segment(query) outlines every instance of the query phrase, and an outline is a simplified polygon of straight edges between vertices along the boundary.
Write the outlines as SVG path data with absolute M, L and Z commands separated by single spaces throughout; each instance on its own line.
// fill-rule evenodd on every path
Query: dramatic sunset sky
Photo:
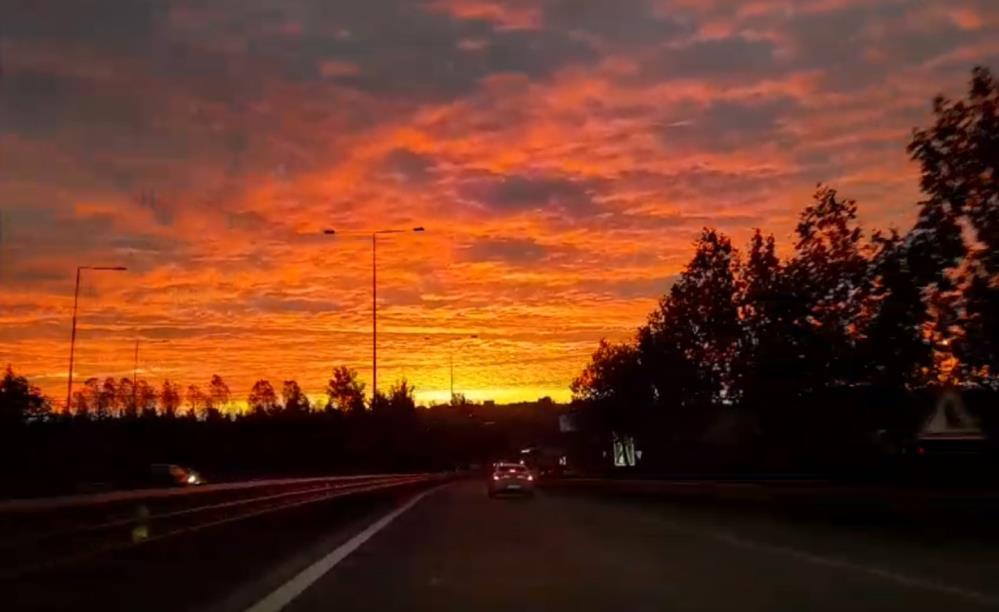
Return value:
M 319 395 L 332 365 L 348 364 L 370 382 L 370 245 L 362 239 L 322 236 L 323 227 L 357 231 L 423 225 L 427 233 L 392 236 L 379 242 L 380 388 L 407 376 L 423 402 L 447 399 L 449 350 L 455 353 L 456 389 L 475 399 L 563 398 L 601 336 L 620 340 L 633 332 L 689 257 L 698 230 L 708 223 L 730 233 L 740 246 L 757 225 L 776 234 L 786 247 L 795 216 L 820 179 L 858 199 L 867 226 L 909 225 L 919 193 L 904 148 L 912 126 L 927 124 L 933 94 L 962 95 L 973 64 L 999 68 L 999 1 L 765 0 L 0 0 L 0 364 L 10 363 L 61 404 L 65 391 L 74 274 L 76 265 L 125 265 L 129 272 L 84 274 L 75 377 L 131 376 L 133 344 L 140 339 L 139 377 L 205 385 L 213 372 L 222 375 L 241 399 L 256 378 L 297 379 L 310 394 Z

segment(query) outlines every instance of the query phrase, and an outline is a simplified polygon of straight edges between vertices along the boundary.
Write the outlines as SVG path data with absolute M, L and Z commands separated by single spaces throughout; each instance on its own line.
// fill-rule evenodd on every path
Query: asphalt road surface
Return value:
M 756 610 L 976 610 L 999 608 L 999 557 L 992 542 L 950 538 L 948 529 L 896 530 L 889 526 L 778 516 L 767 512 L 540 492 L 534 499 L 489 499 L 481 482 L 459 482 L 440 488 L 401 514 L 305 589 L 284 609 L 293 612 L 380 610 L 464 611 L 469 610 L 563 611 Z

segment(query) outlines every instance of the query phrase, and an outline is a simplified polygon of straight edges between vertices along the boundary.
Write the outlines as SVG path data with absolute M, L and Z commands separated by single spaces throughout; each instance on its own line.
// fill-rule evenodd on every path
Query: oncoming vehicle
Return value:
M 533 495 L 534 491 L 534 477 L 528 468 L 522 465 L 514 463 L 496 463 L 488 480 L 488 493 L 491 498 L 502 493 L 517 493 Z
M 193 469 L 173 464 L 153 464 L 150 468 L 150 473 L 154 483 L 161 486 L 196 486 L 205 484 L 205 481 L 199 473 Z

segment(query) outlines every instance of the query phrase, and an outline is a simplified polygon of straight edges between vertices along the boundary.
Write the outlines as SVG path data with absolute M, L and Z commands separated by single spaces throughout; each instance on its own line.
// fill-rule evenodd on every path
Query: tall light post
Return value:
M 137 371 L 139 355 L 139 345 L 140 341 L 136 337 L 135 343 L 132 384 L 132 406 L 137 408 Z
M 371 232 L 346 232 L 341 235 L 359 235 L 366 236 L 370 235 L 372 251 L 372 400 L 377 393 L 377 289 L 376 254 L 377 236 L 385 234 L 393 234 L 410 232 L 424 232 L 425 230 L 421 225 L 410 230 L 398 229 L 384 229 Z M 333 236 L 339 234 L 333 229 L 325 229 L 323 234 Z
M 449 353 L 450 383 L 450 395 L 452 402 L 455 396 L 454 391 L 454 361 L 453 357 L 454 353 L 453 344 L 454 338 L 449 343 L 448 349 Z M 476 339 L 480 336 L 476 334 L 472 334 L 458 339 Z M 431 340 L 430 336 L 425 336 L 423 340 Z
M 73 314 L 72 319 L 71 340 L 69 365 L 67 389 L 66 410 L 69 411 L 71 404 L 71 400 L 74 360 L 77 320 L 79 292 L 82 271 L 86 270 L 93 271 L 126 271 L 128 268 L 121 266 L 78 266 L 76 273 Z

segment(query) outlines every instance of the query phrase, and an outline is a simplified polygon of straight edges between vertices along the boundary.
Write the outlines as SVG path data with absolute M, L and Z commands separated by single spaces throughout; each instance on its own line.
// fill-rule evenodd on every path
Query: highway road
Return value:
M 931 531 L 917 536 L 906 530 L 774 515 L 764 512 L 541 493 L 534 499 L 487 499 L 482 483 L 464 482 L 445 486 L 405 511 L 301 593 L 284 609 L 294 612 L 373 610 L 516 610 L 520 611 L 673 610 L 975 610 L 999 607 L 999 556 L 988 542 L 935 537 Z
M 732 484 L 721 487 L 731 499 L 707 499 L 699 495 L 628 495 L 583 483 L 538 491 L 536 498 L 488 498 L 482 481 L 465 480 L 443 485 L 419 484 L 300 506 L 125 548 L 69 565 L 0 582 L 6 610 L 64 610 L 86 604 L 104 612 L 121 610 L 238 612 L 392 610 L 640 611 L 649 610 L 999 610 L 999 522 L 988 514 L 973 521 L 953 520 L 955 515 L 921 516 L 911 508 L 880 514 L 844 510 L 845 494 L 807 494 L 821 503 L 804 506 L 758 500 L 754 492 L 771 490 L 767 485 Z M 684 483 L 678 490 L 697 492 L 715 485 Z

